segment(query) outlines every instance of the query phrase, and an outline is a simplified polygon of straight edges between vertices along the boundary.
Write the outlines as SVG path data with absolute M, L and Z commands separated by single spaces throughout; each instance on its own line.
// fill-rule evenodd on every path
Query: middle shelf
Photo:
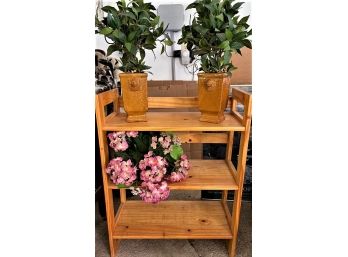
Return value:
M 189 171 L 189 175 L 187 179 L 183 181 L 175 183 L 169 183 L 170 190 L 238 190 L 238 185 L 233 176 L 229 166 L 225 160 L 190 160 L 191 167 Z M 118 189 L 118 187 L 110 181 L 109 182 L 108 187 L 111 189 Z M 230 161 L 231 169 L 233 166 Z

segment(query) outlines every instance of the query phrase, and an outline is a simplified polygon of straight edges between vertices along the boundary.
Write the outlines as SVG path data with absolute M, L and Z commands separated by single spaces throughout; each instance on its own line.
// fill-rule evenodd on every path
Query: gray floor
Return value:
M 228 254 L 226 244 L 226 240 L 122 240 L 119 247 L 117 257 L 228 257 Z M 237 257 L 252 257 L 251 242 L 251 224 L 252 226 L 251 216 L 252 204 L 249 202 L 243 202 L 242 204 L 240 226 L 239 228 Z M 95 257 L 110 257 L 109 252 L 106 221 L 102 220 L 96 209 L 95 246 Z M 172 191 L 169 199 L 188 199 L 200 199 L 200 191 Z M 231 207 L 232 203 L 229 204 Z

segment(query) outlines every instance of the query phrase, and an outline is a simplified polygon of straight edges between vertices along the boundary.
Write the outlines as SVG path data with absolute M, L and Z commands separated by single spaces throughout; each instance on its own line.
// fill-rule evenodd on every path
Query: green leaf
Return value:
M 186 8 L 186 10 L 191 9 L 192 9 L 196 8 L 197 4 L 196 2 L 189 4 Z
M 114 45 L 110 45 L 107 50 L 107 56 L 111 55 L 112 53 L 118 50 L 118 46 Z
M 230 50 L 230 42 L 227 40 L 224 41 L 218 46 L 219 48 L 224 50 L 225 51 Z
M 110 6 L 105 6 L 101 8 L 104 12 L 117 12 L 117 11 L 114 7 Z
M 151 44 L 144 44 L 144 48 L 150 50 L 152 50 L 156 48 L 156 46 Z
M 249 15 L 244 17 L 238 22 L 242 24 L 247 22 L 250 16 L 251 15 Z
M 195 30 L 199 33 L 204 35 L 205 34 L 210 30 L 207 28 L 202 27 L 204 26 L 198 25 L 194 25 L 192 26 L 194 30 Z
M 100 34 L 107 35 L 111 34 L 113 31 L 113 29 L 109 27 L 106 27 L 100 30 Z
M 224 17 L 222 13 L 218 15 L 217 14 L 216 18 L 222 21 L 224 21 Z
M 212 27 L 215 28 L 216 28 L 216 23 L 215 19 L 213 15 L 209 15 L 210 22 Z
M 238 10 L 244 3 L 245 2 L 239 2 L 235 4 L 232 6 L 232 9 Z
M 168 46 L 172 46 L 173 45 L 173 41 L 166 39 L 164 42 L 165 45 Z
M 128 188 L 126 185 L 122 184 L 118 184 L 117 187 L 120 188 Z
M 132 41 L 137 33 L 137 31 L 133 31 L 129 33 L 127 39 L 128 41 Z
M 141 59 L 139 60 L 142 61 L 143 61 L 145 57 L 145 50 L 141 48 L 139 50 Z
M 120 16 L 125 16 L 130 18 L 134 20 L 137 20 L 136 16 L 132 13 L 130 12 L 123 12 L 125 13 L 120 13 Z
M 108 26 L 112 27 L 113 29 L 117 28 L 117 24 L 118 25 L 116 21 L 113 16 L 109 13 L 108 12 L 107 18 L 107 22 Z
M 172 150 L 170 153 L 170 155 L 174 160 L 178 160 L 181 156 L 183 154 L 183 150 L 181 146 L 177 145 L 173 145 Z
M 229 51 L 225 51 L 224 54 L 224 64 L 229 64 L 231 61 L 231 55 L 232 55 L 231 51 L 227 50 Z
M 250 49 L 252 49 L 252 45 L 250 40 L 245 39 L 245 40 L 242 41 L 245 46 Z
M 126 42 L 125 45 L 126 48 L 130 53 L 132 49 L 132 43 L 128 42 Z
M 120 30 L 116 30 L 111 34 L 114 36 L 122 42 L 124 42 L 126 38 L 126 35 L 122 32 Z
M 221 42 L 226 40 L 226 38 L 225 33 L 216 33 L 216 35 Z
M 226 39 L 230 41 L 231 41 L 233 37 L 233 33 L 228 29 L 225 30 Z
M 155 16 L 157 17 L 155 18 L 151 21 L 152 26 L 156 26 L 159 22 L 160 21 L 160 17 L 159 16 Z
M 242 43 L 238 42 L 231 42 L 233 43 L 229 46 L 233 49 L 239 49 L 243 47 L 244 45 Z
M 165 45 L 162 45 L 161 52 L 161 54 L 163 54 L 165 50 Z

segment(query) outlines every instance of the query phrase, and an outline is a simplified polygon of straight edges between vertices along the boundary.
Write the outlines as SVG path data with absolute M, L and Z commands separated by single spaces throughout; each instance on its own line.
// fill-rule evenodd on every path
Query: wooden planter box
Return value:
M 111 257 L 115 257 L 118 244 L 121 239 L 227 239 L 230 257 L 235 256 L 243 185 L 251 120 L 251 95 L 237 88 L 233 88 L 231 97 L 228 104 L 231 108 L 231 112 L 226 115 L 226 119 L 220 124 L 199 122 L 200 112 L 174 112 L 169 109 L 176 108 L 195 108 L 199 105 L 197 97 L 148 97 L 149 109 L 166 108 L 169 112 L 147 112 L 148 122 L 130 123 L 126 122 L 126 115 L 120 111 L 123 104 L 115 89 L 96 95 L 96 109 L 104 189 L 107 214 L 108 233 Z M 189 172 L 189 177 L 184 181 L 177 183 L 169 184 L 170 190 L 222 190 L 222 201 L 164 201 L 157 204 L 148 204 L 141 201 L 126 201 L 126 189 L 119 189 L 110 182 L 105 171 L 108 163 L 108 147 L 106 135 L 107 131 L 173 131 L 178 135 L 182 142 L 193 144 L 198 143 L 220 143 L 227 144 L 226 160 L 190 160 L 192 167 Z M 238 162 L 237 168 L 232 164 L 231 159 L 234 131 L 240 131 L 241 135 Z M 112 190 L 120 190 L 120 206 L 115 213 L 112 195 Z M 229 189 L 235 191 L 232 213 L 228 210 L 227 201 L 227 194 Z M 105 105 L 114 104 L 114 112 L 105 116 Z M 235 110 L 238 102 L 244 105 L 244 111 L 243 116 Z

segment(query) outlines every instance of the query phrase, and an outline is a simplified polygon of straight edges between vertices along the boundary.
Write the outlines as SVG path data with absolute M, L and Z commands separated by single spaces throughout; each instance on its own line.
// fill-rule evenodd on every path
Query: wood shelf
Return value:
M 250 131 L 252 99 L 250 94 L 237 88 L 232 88 L 231 97 L 229 103 L 230 113 L 225 113 L 225 120 L 218 124 L 203 122 L 199 122 L 200 112 L 177 112 L 177 108 L 198 108 L 198 97 L 148 97 L 148 107 L 153 109 L 162 108 L 168 109 L 168 112 L 147 112 L 147 122 L 127 123 L 126 114 L 121 112 L 122 100 L 116 89 L 101 93 L 96 96 L 96 113 L 101 160 L 107 219 L 110 257 L 116 257 L 120 240 L 125 239 L 228 239 L 228 257 L 235 257 L 237 246 L 237 239 L 242 199 L 242 193 Z M 222 201 L 162 201 L 157 204 L 152 204 L 141 201 L 127 201 L 126 189 L 120 189 L 120 205 L 116 211 L 114 207 L 113 190 L 117 188 L 109 179 L 106 170 L 109 160 L 108 142 L 106 137 L 107 131 L 174 131 L 184 143 L 217 143 L 226 144 L 226 153 L 225 160 L 190 160 L 191 166 L 188 179 L 178 183 L 169 183 L 169 189 L 174 190 L 222 190 Z M 234 138 L 234 131 L 241 131 L 239 151 L 237 169 L 232 164 L 231 160 Z M 234 190 L 234 198 L 232 212 L 230 212 L 227 203 L 228 190 Z M 113 104 L 113 112 L 107 116 L 105 108 Z M 237 104 L 242 104 L 244 108 L 243 114 L 237 111 Z
M 189 171 L 189 177 L 185 180 L 181 182 L 173 183 L 169 183 L 170 190 L 238 190 L 238 185 L 234 179 L 230 170 L 225 160 L 190 160 L 191 167 Z M 108 188 L 112 189 L 118 189 L 118 187 L 109 180 Z
M 115 225 L 113 231 L 113 238 L 116 239 L 199 239 L 232 239 L 232 233 L 229 224 L 222 202 L 218 201 L 164 201 L 157 204 L 149 204 L 142 201 L 128 201 L 122 204 L 119 214 L 115 219 Z
M 200 113 L 198 112 L 149 112 L 146 114 L 148 121 L 146 122 L 138 122 L 130 123 L 126 121 L 126 113 L 121 113 L 117 114 L 113 113 L 106 117 L 103 127 L 103 131 L 189 131 L 212 131 L 245 131 L 245 126 L 240 122 L 240 118 L 234 116 L 234 114 L 228 113 L 225 114 L 225 120 L 219 124 L 204 122 L 199 121 Z

